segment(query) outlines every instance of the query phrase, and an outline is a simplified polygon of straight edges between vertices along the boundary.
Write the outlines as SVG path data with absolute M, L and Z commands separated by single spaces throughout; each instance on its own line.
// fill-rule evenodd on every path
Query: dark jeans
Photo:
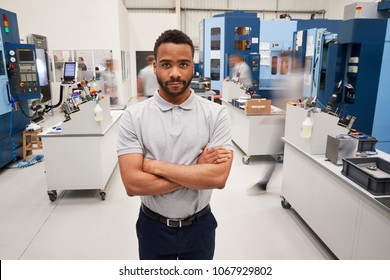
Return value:
M 139 217 L 136 225 L 139 247 L 139 256 L 140 260 L 173 260 L 177 259 L 184 260 L 209 260 L 213 259 L 215 244 L 215 231 L 217 224 L 215 217 L 210 210 L 200 217 L 196 218 L 192 224 L 178 228 L 171 227 L 150 218 L 140 209 Z

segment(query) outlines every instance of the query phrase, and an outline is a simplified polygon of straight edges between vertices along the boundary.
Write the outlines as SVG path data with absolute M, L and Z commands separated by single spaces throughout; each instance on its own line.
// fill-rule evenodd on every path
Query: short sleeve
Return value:
M 143 154 L 143 149 L 142 145 L 139 140 L 136 127 L 135 127 L 132 115 L 130 111 L 126 110 L 122 115 L 119 124 L 119 128 L 117 148 L 117 152 L 118 156 L 121 155 L 133 153 L 138 153 Z
M 231 137 L 231 124 L 229 115 L 227 109 L 223 106 L 221 105 L 217 105 L 220 106 L 220 110 L 218 114 L 217 115 L 215 122 L 214 129 L 212 132 L 209 147 L 210 149 L 216 147 L 220 146 L 224 146 L 227 149 L 232 150 L 233 148 Z

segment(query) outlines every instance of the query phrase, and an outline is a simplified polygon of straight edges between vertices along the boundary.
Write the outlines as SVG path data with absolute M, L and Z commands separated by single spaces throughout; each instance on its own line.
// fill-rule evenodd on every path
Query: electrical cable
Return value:
M 16 147 L 15 139 L 14 138 L 12 134 L 13 124 L 13 117 L 14 103 L 15 103 L 13 98 L 12 95 L 10 99 L 11 103 L 10 121 L 10 126 L 9 135 L 11 148 L 12 158 L 14 162 L 17 160 Z
M 34 114 L 31 116 L 23 110 L 23 107 L 18 97 L 18 95 L 16 95 L 17 102 L 19 103 L 20 107 L 20 109 L 23 115 L 27 118 L 32 119 L 34 116 Z
M 36 155 L 33 159 L 29 161 L 25 160 L 22 160 L 18 162 L 17 168 L 22 168 L 20 169 L 26 168 L 30 166 L 34 165 L 34 164 L 42 161 L 44 156 L 42 155 Z
M 46 105 L 46 107 L 44 111 L 44 112 L 48 112 L 53 109 L 59 107 L 63 102 L 63 87 L 64 86 L 60 85 L 60 99 L 58 103 L 54 105 Z M 70 85 L 69 88 L 71 87 Z

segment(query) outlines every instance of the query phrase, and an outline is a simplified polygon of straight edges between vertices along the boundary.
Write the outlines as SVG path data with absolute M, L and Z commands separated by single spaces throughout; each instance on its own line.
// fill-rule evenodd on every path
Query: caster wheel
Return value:
M 54 202 L 57 198 L 57 192 L 55 191 L 52 191 L 48 192 L 48 195 L 51 202 Z
M 248 165 L 250 161 L 250 157 L 244 156 L 242 159 L 243 164 Z
M 278 163 L 283 163 L 284 158 L 283 155 L 277 155 L 276 159 Z
M 282 198 L 281 203 L 282 207 L 285 209 L 290 209 L 291 208 L 291 204 L 288 202 L 287 202 L 285 198 Z
M 106 193 L 104 192 L 100 192 L 101 199 L 104 201 L 106 197 Z

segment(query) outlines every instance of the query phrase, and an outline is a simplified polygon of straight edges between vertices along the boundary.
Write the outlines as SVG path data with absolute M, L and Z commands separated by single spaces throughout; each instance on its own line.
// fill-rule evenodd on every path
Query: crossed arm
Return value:
M 233 156 L 233 152 L 222 147 L 217 147 L 210 150 L 206 146 L 202 153 L 198 158 L 197 164 L 187 165 L 174 164 L 146 158 L 141 154 L 128 154 L 119 156 L 119 164 L 121 175 L 126 191 L 129 196 L 140 195 L 155 195 L 169 193 L 184 187 L 195 189 L 204 189 L 223 188 L 227 180 L 231 167 Z

